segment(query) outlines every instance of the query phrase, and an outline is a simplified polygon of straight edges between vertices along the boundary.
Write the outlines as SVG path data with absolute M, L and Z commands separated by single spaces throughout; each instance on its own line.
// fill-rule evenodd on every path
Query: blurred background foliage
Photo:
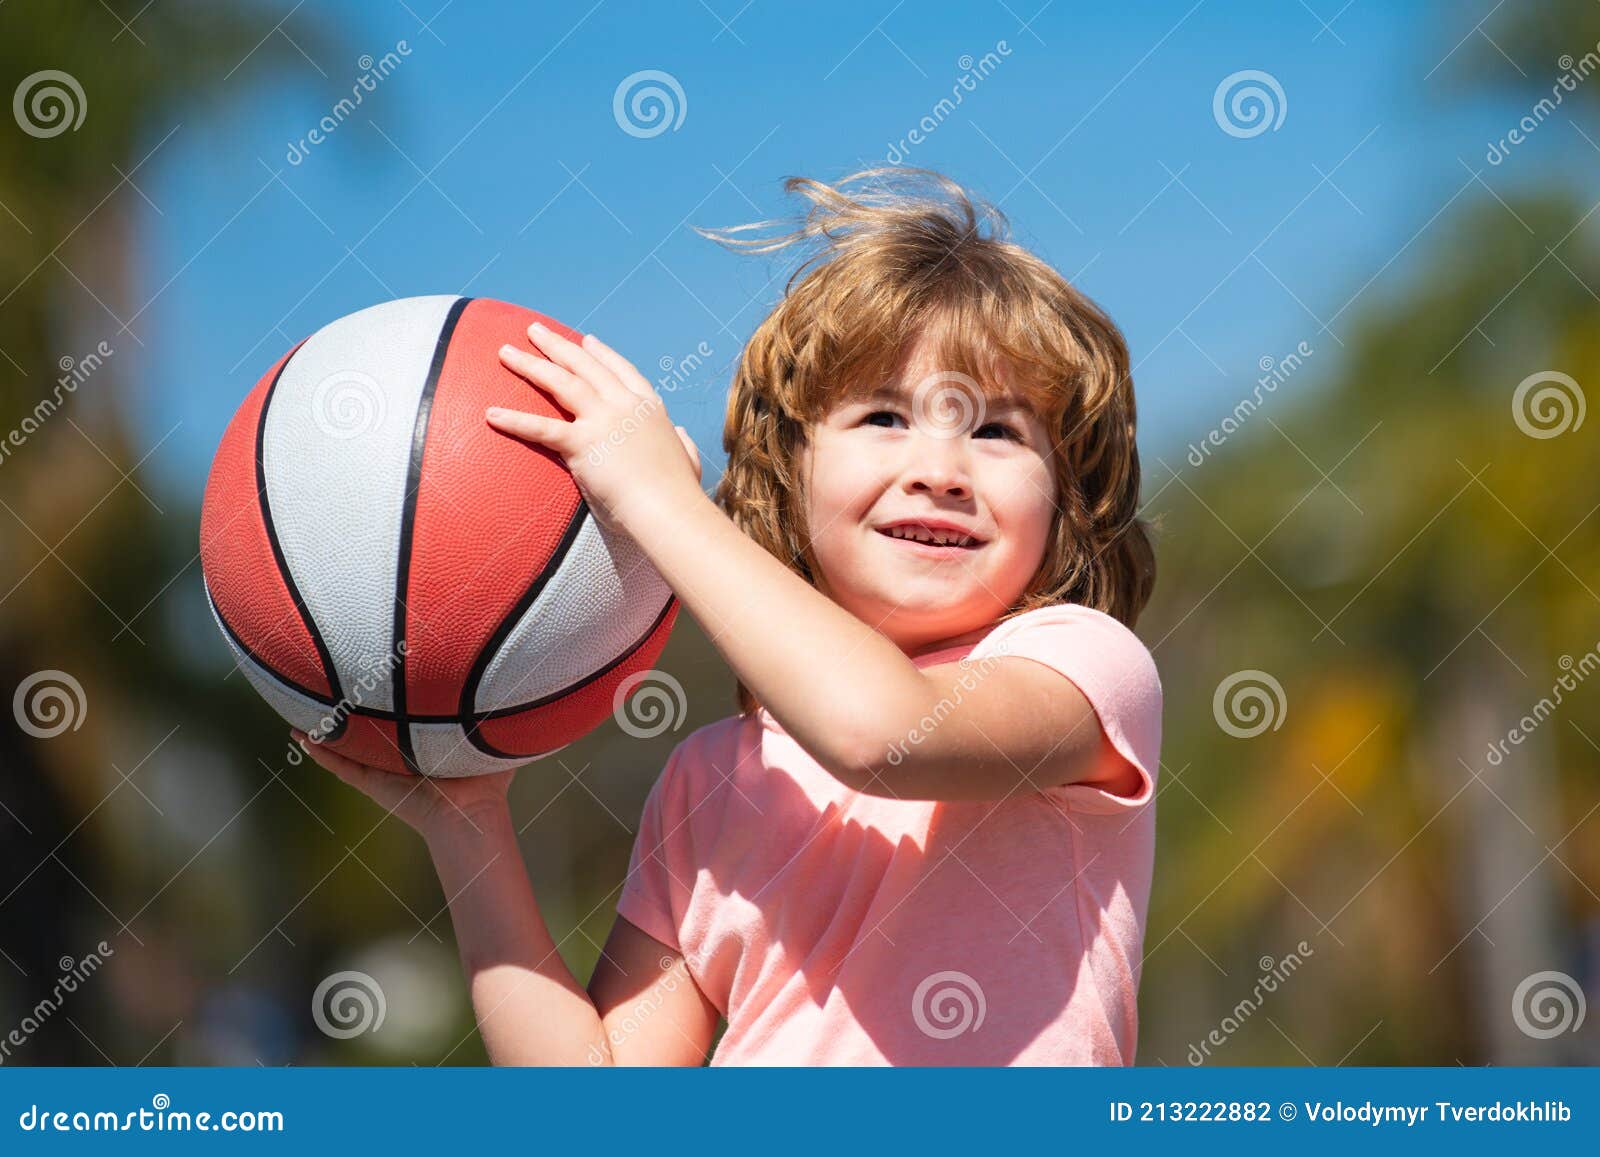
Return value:
M 1587 191 L 1552 180 L 1548 188 L 1454 202 L 1421 241 L 1425 261 L 1409 284 L 1366 291 L 1303 367 L 1197 467 L 1146 449 L 1147 516 L 1158 522 L 1158 596 L 1137 626 L 1162 670 L 1166 707 L 1156 880 L 1147 935 L 1140 1062 L 1177 1064 L 1249 994 L 1261 970 L 1308 944 L 1304 966 L 1214 1051 L 1215 1064 L 1470 1064 L 1600 1060 L 1593 1024 L 1551 1047 L 1516 1030 L 1508 1003 L 1518 981 L 1544 968 L 1569 972 L 1594 994 L 1600 949 L 1600 692 L 1587 683 L 1498 765 L 1485 754 L 1600 638 L 1600 475 L 1593 419 L 1555 438 L 1530 437 L 1513 418 L 1514 387 L 1542 369 L 1600 383 L 1600 261 Z M 0 687 L 8 693 L 42 668 L 77 672 L 88 701 L 80 726 L 45 743 L 0 721 L 0 1032 L 47 995 L 62 963 L 108 941 L 112 964 L 13 1054 L 12 1063 L 482 1063 L 443 901 L 420 840 L 326 775 L 290 761 L 282 727 L 237 673 L 221 681 L 211 623 L 168 614 L 163 596 L 174 583 L 198 586 L 196 493 L 186 509 L 162 509 L 137 483 L 141 449 L 114 407 L 86 413 L 69 402 L 0 468 Z M 87 51 L 116 37 L 131 5 L 65 2 L 8 12 L 0 75 L 94 70 L 97 101 L 73 150 L 34 150 L 21 134 L 0 133 L 0 422 L 16 429 L 56 382 L 59 353 L 85 346 L 65 297 L 71 283 L 126 289 L 141 203 L 105 190 L 137 175 L 165 105 L 226 99 L 222 72 L 260 42 L 242 68 L 268 77 L 295 51 L 246 7 L 157 4 L 139 19 L 146 51 Z M 569 964 L 586 977 L 606 936 L 644 793 L 680 734 L 733 711 L 731 675 L 686 615 L 661 663 L 689 692 L 684 728 L 642 743 L 608 726 L 518 781 L 512 797 L 530 873 Z M 1498 43 L 1520 58 L 1546 60 L 1600 40 L 1600 7 L 1576 0 L 1505 14 Z M 341 968 L 370 972 L 387 992 L 386 1030 L 341 1042 L 315 1029 L 309 994 Z M 1273 728 L 1244 739 L 1219 728 L 1212 695 L 1244 656 L 1284 688 Z M 1507 81 L 1477 41 L 1449 63 L 1463 98 Z M 1590 83 L 1567 112 L 1600 140 L 1600 89 Z M 1539 76 L 1525 84 L 1530 106 L 1550 90 Z

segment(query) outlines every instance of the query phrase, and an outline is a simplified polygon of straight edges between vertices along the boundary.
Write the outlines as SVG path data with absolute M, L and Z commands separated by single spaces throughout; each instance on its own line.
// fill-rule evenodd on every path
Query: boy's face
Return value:
M 931 362 L 931 343 L 919 340 L 900 375 L 876 396 L 840 403 L 811 429 L 805 459 L 807 526 L 821 590 L 912 655 L 987 628 L 1021 596 L 1042 563 L 1057 507 L 1051 436 L 1042 421 L 1020 401 L 1014 407 L 984 396 L 976 384 Z M 915 540 L 942 539 L 946 545 Z

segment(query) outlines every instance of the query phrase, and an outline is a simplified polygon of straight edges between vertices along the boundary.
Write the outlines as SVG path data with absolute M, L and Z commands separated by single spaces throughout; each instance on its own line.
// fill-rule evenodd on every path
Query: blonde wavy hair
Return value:
M 730 248 L 763 254 L 793 247 L 812 252 L 791 274 L 782 299 L 744 347 L 733 378 L 722 441 L 729 460 L 715 499 L 742 531 L 815 586 L 816 565 L 808 544 L 801 466 L 809 429 L 834 406 L 898 373 L 919 336 L 928 336 L 943 371 L 964 374 L 992 396 L 1006 391 L 1024 396 L 1053 435 L 1058 510 L 1042 564 L 1019 600 L 1000 621 L 1045 605 L 1074 603 L 1101 610 L 1132 628 L 1154 588 L 1155 559 L 1147 522 L 1137 516 L 1140 482 L 1134 392 L 1125 340 L 1108 315 L 1043 261 L 1010 240 L 1005 214 L 941 174 L 921 168 L 866 169 L 832 184 L 790 176 L 783 187 L 811 202 L 802 220 L 780 235 L 750 238 L 735 235 L 783 223 L 771 221 L 696 231 Z M 737 687 L 740 710 L 750 713 L 760 705 L 742 682 Z

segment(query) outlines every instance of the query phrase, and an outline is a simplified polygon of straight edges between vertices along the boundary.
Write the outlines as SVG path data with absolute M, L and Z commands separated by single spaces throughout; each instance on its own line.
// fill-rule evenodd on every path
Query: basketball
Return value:
M 483 418 L 490 405 L 566 418 L 548 397 L 500 364 L 497 350 L 506 342 L 531 351 L 526 328 L 536 320 L 577 342 L 582 336 L 542 314 L 496 300 L 430 295 L 381 303 L 328 324 L 285 354 L 252 389 L 226 428 L 209 474 L 200 521 L 200 553 L 206 599 L 240 671 L 285 721 L 362 764 L 435 776 L 462 776 L 502 771 L 555 751 L 590 732 L 641 682 L 665 645 L 678 609 L 671 590 L 631 540 L 596 523 L 564 463 L 548 450 L 497 432 Z

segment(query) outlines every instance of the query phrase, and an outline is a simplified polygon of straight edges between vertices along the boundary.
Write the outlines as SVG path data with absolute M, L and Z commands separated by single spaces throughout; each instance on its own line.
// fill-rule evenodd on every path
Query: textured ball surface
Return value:
M 209 477 L 202 510 L 200 553 L 208 602 L 241 670 L 285 720 L 359 762 L 442 777 L 502 771 L 559 749 L 593 729 L 659 656 L 678 606 L 665 582 L 629 538 L 600 528 L 559 457 L 489 428 L 483 414 L 492 405 L 564 417 L 547 396 L 499 364 L 502 343 L 530 349 L 526 329 L 535 320 L 576 341 L 581 336 L 547 316 L 496 300 L 433 295 L 387 302 L 334 321 L 288 352 L 252 390 L 226 429 Z

